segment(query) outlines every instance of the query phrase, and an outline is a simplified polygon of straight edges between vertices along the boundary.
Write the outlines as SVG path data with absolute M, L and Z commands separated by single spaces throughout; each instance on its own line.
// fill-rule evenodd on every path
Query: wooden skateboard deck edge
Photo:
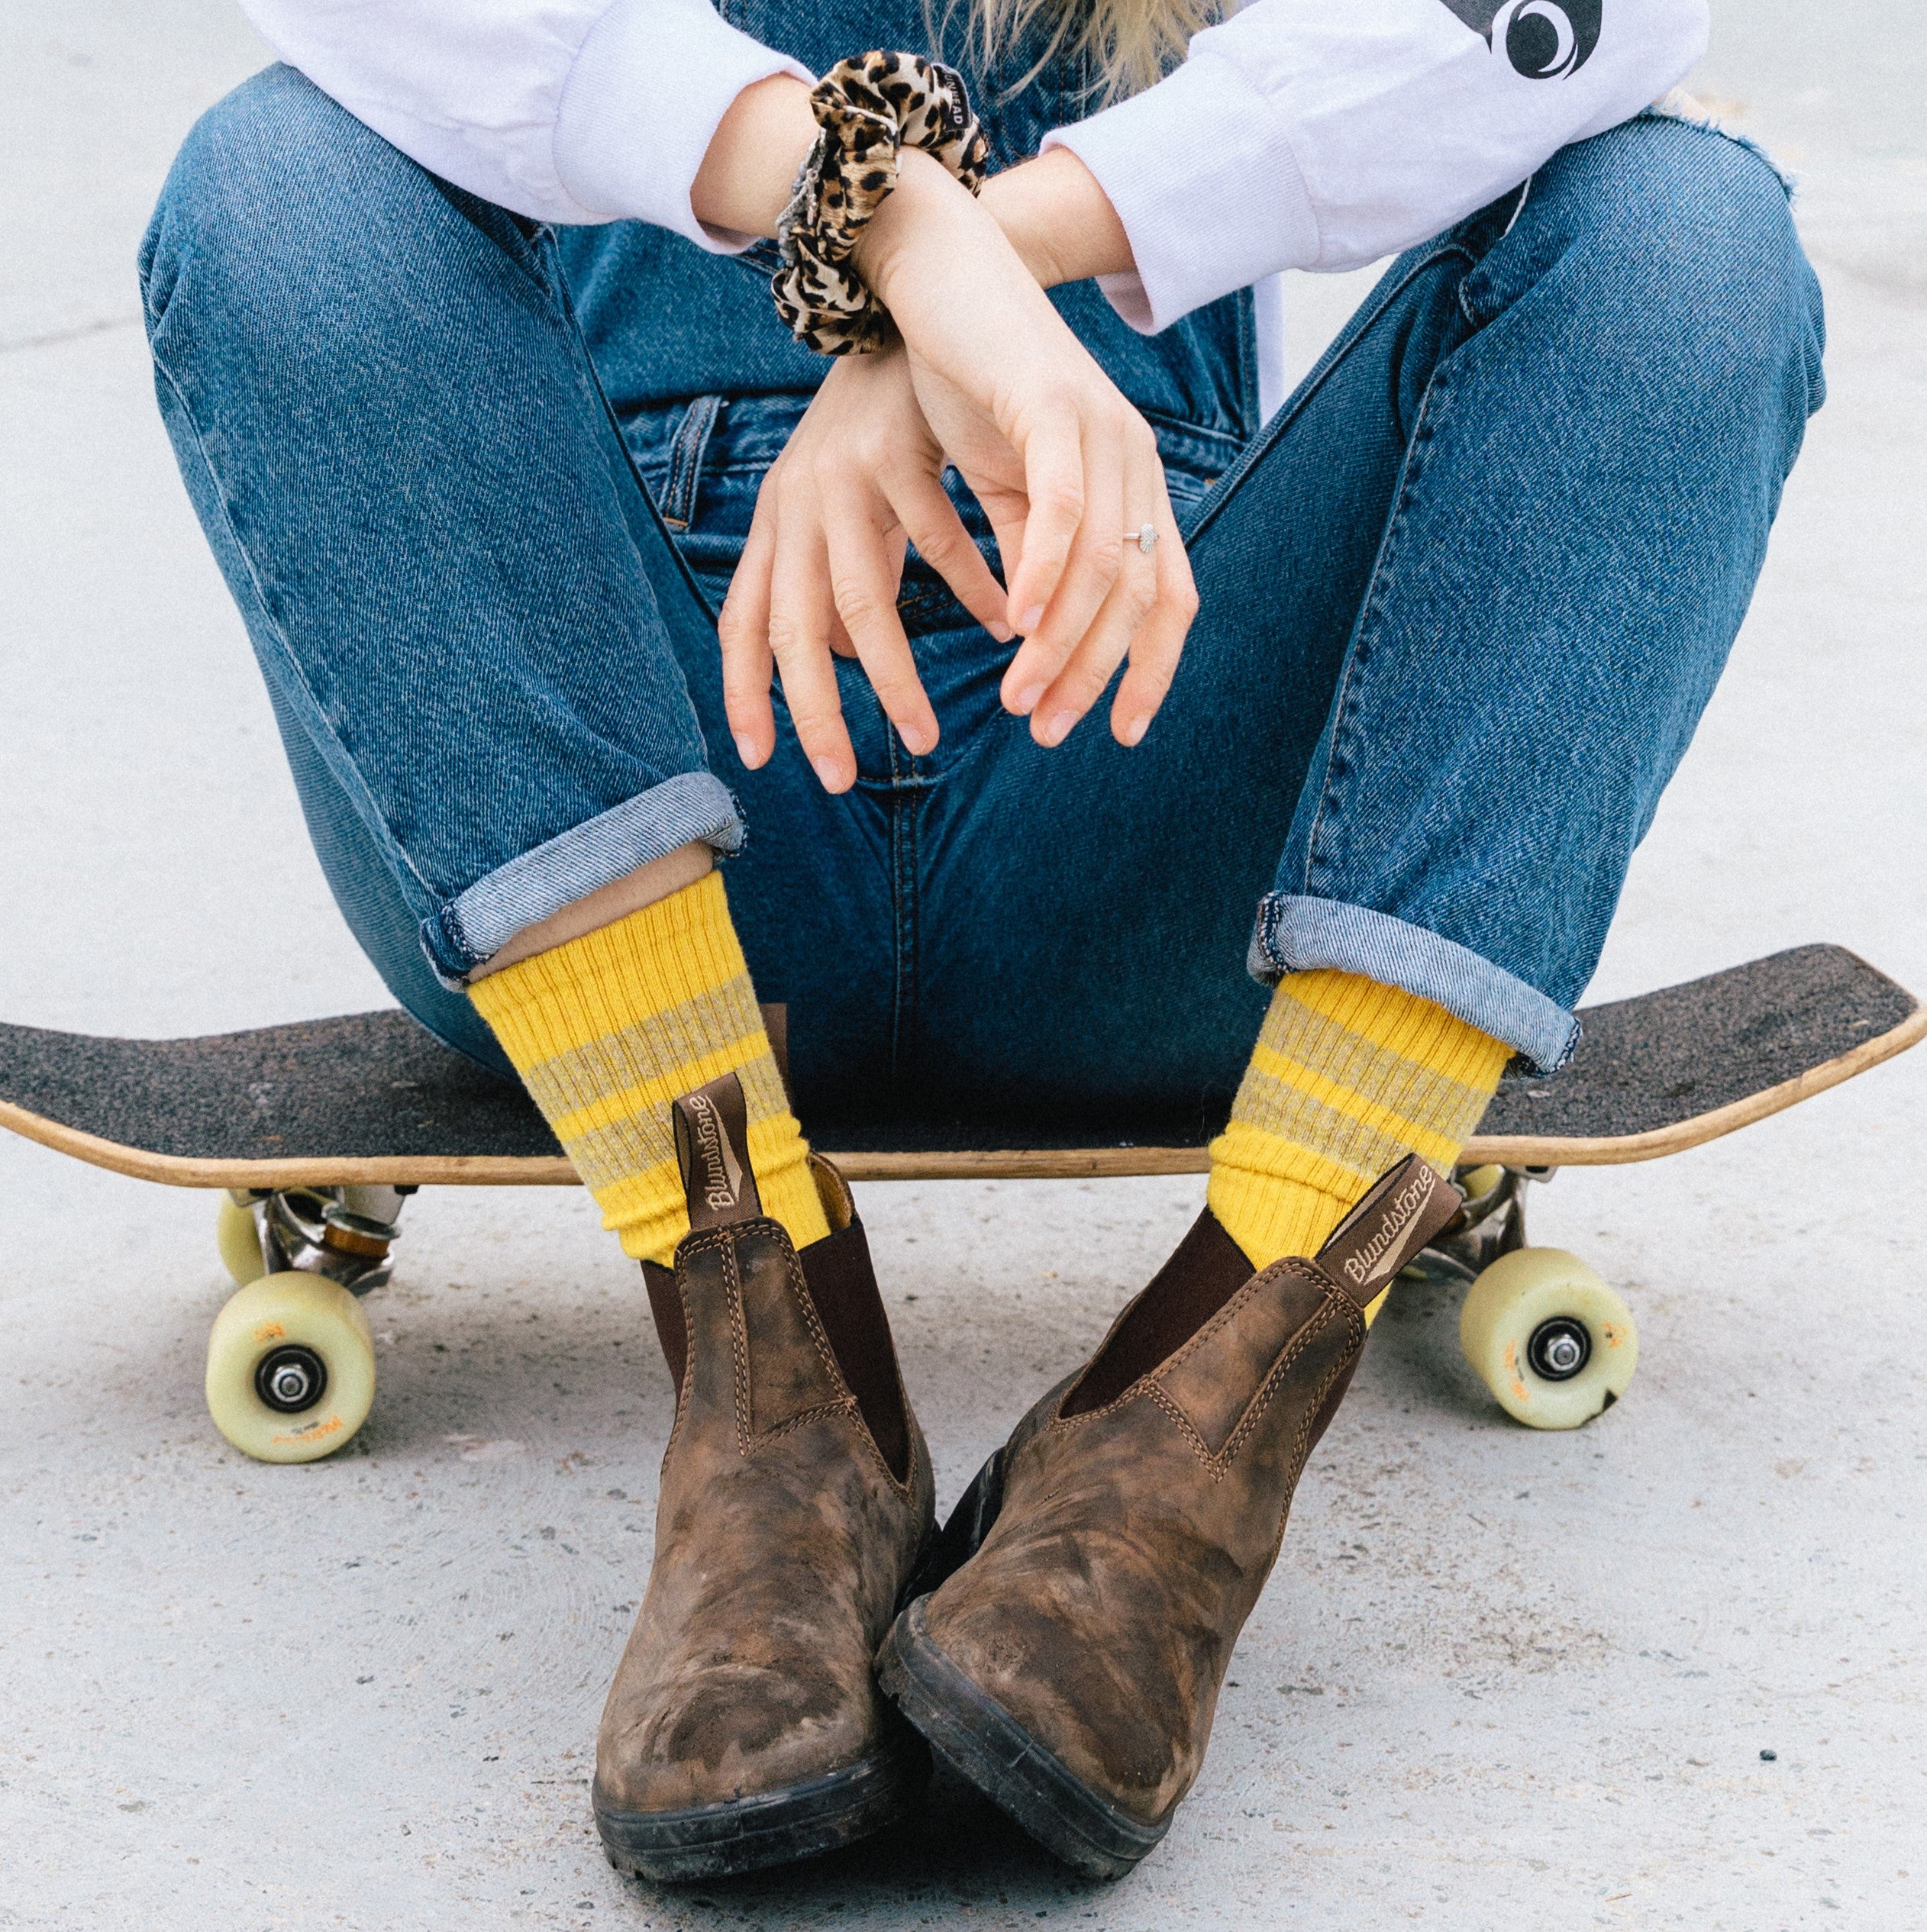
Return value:
M 0 1101 L 0 1127 L 63 1153 L 134 1178 L 186 1188 L 260 1188 L 358 1185 L 554 1185 L 579 1184 L 573 1166 L 563 1156 L 386 1156 L 362 1159 L 227 1160 L 162 1155 L 124 1146 Z M 1635 1163 L 1683 1152 L 1783 1111 L 1896 1056 L 1927 1036 L 1927 1005 L 1918 1005 L 1900 1024 L 1819 1066 L 1731 1104 L 1656 1130 L 1612 1137 L 1476 1137 L 1465 1145 L 1464 1162 L 1525 1166 L 1590 1166 Z M 1131 1177 L 1206 1172 L 1210 1163 L 1205 1147 L 1144 1147 L 883 1153 L 822 1150 L 851 1181 Z

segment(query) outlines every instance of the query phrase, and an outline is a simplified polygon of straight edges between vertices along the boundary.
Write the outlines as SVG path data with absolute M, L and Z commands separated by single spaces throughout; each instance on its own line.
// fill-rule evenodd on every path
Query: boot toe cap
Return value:
M 1193 1698 L 1171 1677 L 1167 1659 L 1136 1656 L 1131 1646 L 1093 1642 L 1091 1632 L 1048 1601 L 966 1599 L 945 1604 L 941 1592 L 923 1604 L 927 1640 L 1015 1726 L 1109 1805 L 1151 1826 L 1166 1820 L 1193 1781 L 1198 1765 L 1190 1742 Z
M 888 1715 L 872 1684 L 840 1684 L 824 1672 L 771 1664 L 712 1670 L 693 1682 L 664 1686 L 660 1697 L 607 1712 L 598 1743 L 596 1784 L 599 1800 L 610 1809 L 638 1813 L 683 1811 L 799 1785 L 854 1765 L 875 1754 L 883 1741 Z

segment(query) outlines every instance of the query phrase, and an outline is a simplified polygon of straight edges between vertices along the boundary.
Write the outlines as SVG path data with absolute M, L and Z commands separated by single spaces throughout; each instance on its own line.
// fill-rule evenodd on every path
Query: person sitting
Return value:
M 933 18 L 909 0 L 248 0 L 281 59 L 200 121 L 169 177 L 140 262 L 158 395 L 189 492 L 253 639 L 317 850 L 347 920 L 402 1005 L 449 1044 L 528 1088 L 647 1284 L 678 1393 L 648 1591 L 603 1719 L 594 1805 L 612 1857 L 657 1877 L 747 1869 L 863 1837 L 915 1801 L 923 1760 L 903 1716 L 1044 1843 L 1086 1872 L 1122 1871 L 1156 1843 L 1199 1772 L 1231 1650 L 1276 1557 L 1291 1494 L 1401 1259 L 1451 1208 L 1446 1180 L 1509 1060 L 1558 1067 L 1635 847 L 1722 669 L 1822 379 L 1820 301 L 1770 164 L 1663 97 L 1702 50 L 1701 0 L 983 0 Z M 1086 1364 L 1035 1405 L 937 1540 L 932 1479 L 848 1191 L 803 1137 L 813 1132 L 1213 1141 L 1205 1211 Z M 1315 368 L 1286 389 L 1277 277 L 1396 259 Z M 788 1009 L 786 1089 L 758 998 Z

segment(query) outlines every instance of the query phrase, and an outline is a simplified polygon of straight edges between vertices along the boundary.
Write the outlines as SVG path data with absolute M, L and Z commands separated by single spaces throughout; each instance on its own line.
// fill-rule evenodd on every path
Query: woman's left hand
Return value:
M 901 348 L 837 360 L 760 487 L 750 531 L 719 619 L 726 711 L 741 758 L 752 769 L 768 761 L 776 740 L 770 689 L 773 664 L 802 746 L 827 790 L 841 793 L 855 782 L 856 760 L 842 714 L 831 653 L 857 657 L 907 748 L 915 756 L 934 748 L 938 724 L 920 680 L 896 605 L 908 543 L 944 579 L 966 609 L 999 641 L 1010 641 L 1005 593 L 970 537 L 941 482 L 946 461 L 912 391 L 906 356 Z

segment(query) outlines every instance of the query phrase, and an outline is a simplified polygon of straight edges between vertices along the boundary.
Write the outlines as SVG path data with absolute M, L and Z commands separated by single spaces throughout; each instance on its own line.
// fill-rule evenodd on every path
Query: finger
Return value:
M 900 591 L 907 540 L 899 526 L 887 534 L 884 540 L 890 563 L 892 605 Z M 830 646 L 834 655 L 854 661 L 859 654 L 840 615 L 836 611 L 832 602 Z
M 1029 434 L 1022 451 L 1027 506 L 1021 550 L 1022 562 L 1010 584 L 1006 616 L 1015 634 L 1025 637 L 1041 623 L 1064 571 L 1085 512 L 1085 482 L 1080 426 L 1074 411 L 1067 409 Z
M 1111 713 L 1112 733 L 1120 744 L 1131 747 L 1141 741 L 1168 691 L 1199 606 L 1199 595 L 1160 473 L 1160 513 L 1153 518 L 1160 534 L 1156 551 L 1159 579 L 1157 602 L 1131 643 L 1129 666 L 1113 701 Z
M 939 480 L 925 469 L 889 473 L 877 479 L 893 512 L 925 563 L 943 579 L 963 606 L 999 643 L 1009 643 L 1015 635 L 1006 620 L 1008 599 Z
M 842 487 L 831 482 L 825 491 L 822 514 L 834 605 L 880 703 L 913 756 L 934 750 L 939 734 L 935 715 L 921 683 L 896 604 L 896 582 L 888 543 L 880 523 L 891 516 L 886 503 L 867 488 Z
M 1136 542 L 1121 543 L 1122 564 L 1118 576 L 1099 613 L 1031 714 L 1035 741 L 1048 747 L 1061 743 L 1102 694 L 1128 652 L 1136 652 L 1138 639 L 1161 605 L 1163 575 L 1157 553 L 1164 545 L 1169 511 L 1161 466 L 1148 439 L 1134 445 L 1128 467 L 1125 514 L 1151 521 L 1160 537 L 1148 553 Z M 1154 511 L 1147 520 L 1141 513 L 1147 505 Z M 1175 543 L 1174 524 L 1169 540 Z
M 986 509 L 1006 585 L 1013 581 L 1022 566 L 1024 526 L 1021 514 L 1007 517 Z
M 718 621 L 725 711 L 739 757 L 748 769 L 760 769 L 774 752 L 775 726 L 770 695 L 773 666 L 768 635 L 770 576 L 776 550 L 772 472 L 760 489 L 752 524 Z
M 836 676 L 828 646 L 834 614 L 830 594 L 828 560 L 821 524 L 808 500 L 792 486 L 783 492 L 776 534 L 767 635 L 785 698 L 799 742 L 826 790 L 835 794 L 849 789 L 856 776 L 854 754 L 842 715 Z
M 1048 689 L 1038 698 L 1031 711 L 1031 736 L 1038 743 L 1049 749 L 1061 743 L 1101 695 L 1156 604 L 1156 582 L 1150 558 L 1140 559 L 1133 545 L 1109 598 Z
M 886 531 L 883 538 L 889 569 L 890 600 L 893 608 L 900 591 L 908 539 L 898 522 Z M 833 594 L 831 611 L 830 649 L 835 656 L 853 660 L 858 659 L 858 651 L 840 614 L 835 608 Z M 879 514 L 888 515 L 880 504 L 876 507 Z
M 1040 625 L 1032 627 L 1003 679 L 1002 696 L 1006 707 L 1020 714 L 1032 714 L 1047 689 L 1056 682 L 1118 582 L 1125 553 L 1126 444 L 1123 436 L 1095 424 L 1083 447 L 1086 509 L 1057 589 Z

